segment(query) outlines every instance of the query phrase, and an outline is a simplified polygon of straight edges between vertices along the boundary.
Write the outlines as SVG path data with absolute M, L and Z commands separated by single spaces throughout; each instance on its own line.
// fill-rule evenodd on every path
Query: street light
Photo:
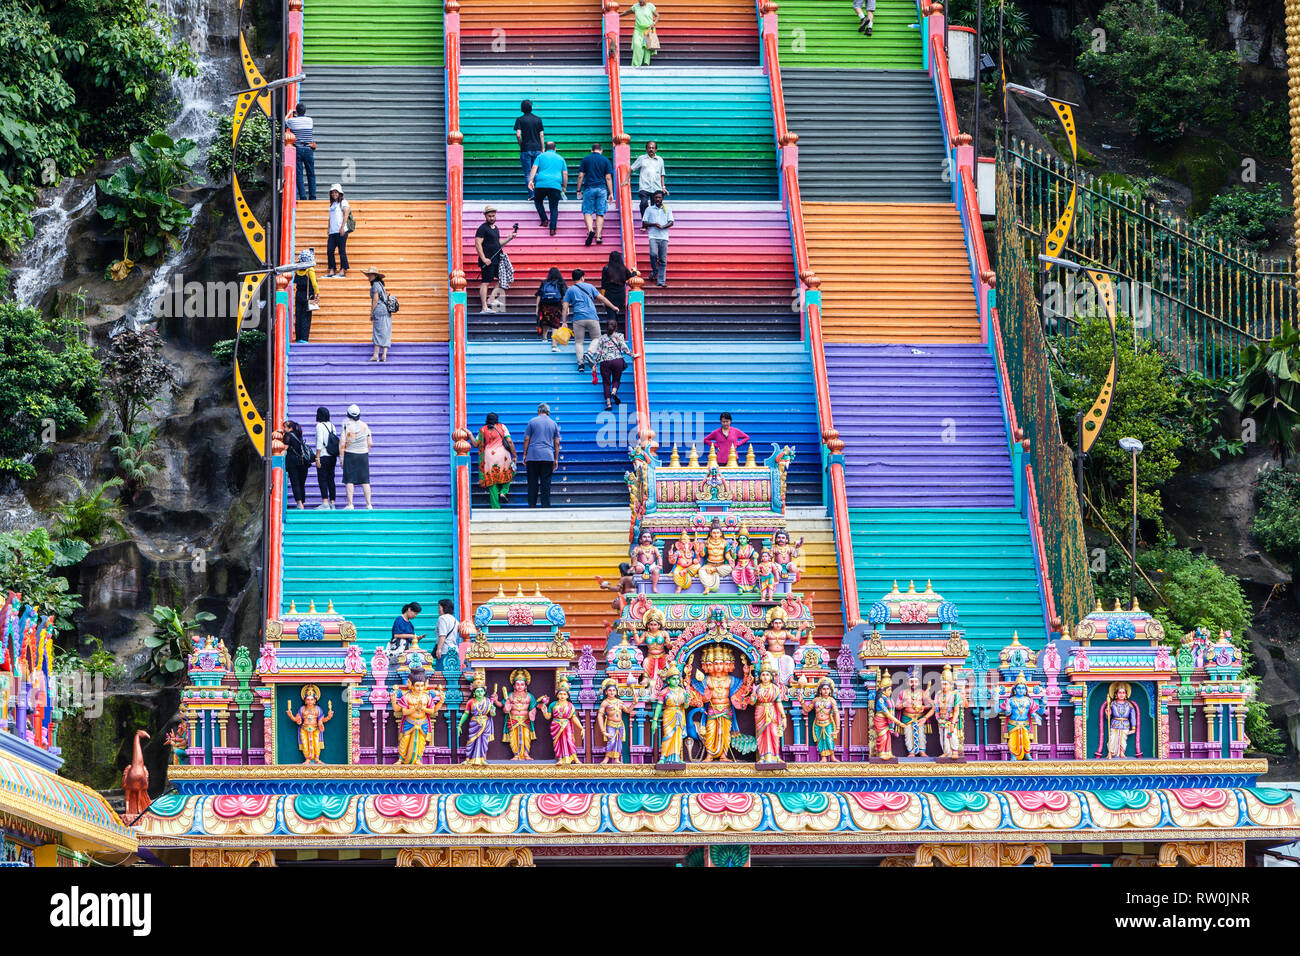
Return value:
M 1132 497 L 1130 569 L 1130 610 L 1136 606 L 1135 595 L 1137 528 L 1137 497 L 1138 493 L 1137 472 L 1137 457 L 1144 449 L 1144 445 L 1139 439 L 1132 437 L 1124 437 L 1119 440 L 1120 448 L 1132 455 Z

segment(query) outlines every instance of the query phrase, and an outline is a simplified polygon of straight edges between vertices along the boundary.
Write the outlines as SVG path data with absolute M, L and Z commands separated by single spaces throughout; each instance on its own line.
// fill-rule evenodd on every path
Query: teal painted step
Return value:
M 670 202 L 699 199 L 756 201 L 779 198 L 772 108 L 768 81 L 759 68 L 699 70 L 655 69 L 622 72 L 621 88 L 625 127 L 631 138 L 633 160 L 644 152 L 645 141 L 655 139 L 665 167 Z
M 392 623 L 405 603 L 417 600 L 426 610 L 416 622 L 417 633 L 434 633 L 438 599 L 453 596 L 453 517 L 450 509 L 299 511 L 291 508 L 285 515 L 283 555 L 284 586 L 282 611 L 287 612 L 291 601 L 303 612 L 313 599 L 321 612 L 333 599 L 335 610 L 357 625 L 359 641 L 367 652 L 390 639 Z
M 922 591 L 928 579 L 936 592 L 957 605 L 960 624 L 972 645 L 983 643 L 993 660 L 1017 630 L 1023 644 L 1038 650 L 1046 641 L 1043 610 L 1028 523 L 1015 509 L 849 509 L 853 552 L 862 611 L 891 590 L 895 580 L 905 592 L 911 580 Z

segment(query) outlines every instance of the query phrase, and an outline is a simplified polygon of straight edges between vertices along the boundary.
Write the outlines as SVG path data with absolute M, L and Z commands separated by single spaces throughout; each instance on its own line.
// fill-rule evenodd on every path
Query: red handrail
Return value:
M 471 553 L 470 548 L 471 488 L 469 458 L 471 446 L 467 415 L 467 368 L 466 364 L 467 332 L 466 280 L 463 256 L 463 137 L 459 121 L 460 28 L 458 0 L 446 0 L 444 7 L 447 139 L 447 183 L 450 315 L 454 401 L 453 447 L 454 451 L 456 534 L 456 595 L 462 623 L 470 620 L 472 605 Z
M 837 561 L 846 628 L 859 624 L 860 610 L 843 464 L 844 443 L 834 425 L 821 326 L 820 280 L 812 270 L 807 247 L 798 175 L 798 136 L 787 128 L 779 59 L 778 4 L 769 0 L 758 0 L 765 70 L 772 99 L 774 126 L 779 144 L 783 193 L 791 228 L 792 244 L 799 281 L 812 295 L 805 307 L 808 342 L 815 383 L 823 441 L 830 455 L 829 472 Z
M 630 181 L 630 137 L 624 129 L 621 93 L 620 54 L 621 31 L 618 0 L 604 0 L 602 7 L 605 47 L 604 56 L 609 88 L 610 112 L 620 229 L 625 264 L 629 270 L 637 270 L 637 261 Z M 628 283 L 630 289 L 627 305 L 627 326 L 631 349 L 638 356 L 633 361 L 633 378 L 639 441 L 652 445 L 655 437 L 650 424 L 648 396 L 648 375 L 645 355 L 643 277 L 633 276 Z

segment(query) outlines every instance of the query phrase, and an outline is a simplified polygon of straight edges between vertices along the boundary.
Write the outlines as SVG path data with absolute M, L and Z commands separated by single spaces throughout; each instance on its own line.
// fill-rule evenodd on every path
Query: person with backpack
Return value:
M 340 451 L 339 437 L 330 418 L 330 411 L 324 407 L 318 407 L 316 415 L 315 464 L 317 468 L 318 485 L 323 503 L 317 508 L 330 510 L 335 508 L 336 498 L 336 467 Z
M 348 235 L 356 228 L 349 201 L 345 198 L 341 183 L 333 183 L 329 193 L 329 232 L 327 244 L 327 256 L 328 272 L 326 278 L 346 277 L 349 266 L 346 248 Z M 335 268 L 335 250 L 338 251 L 341 270 Z
M 552 334 L 563 325 L 566 288 L 561 271 L 556 267 L 551 267 L 536 293 L 536 301 L 538 321 L 538 335 L 545 339 L 551 337 L 551 352 L 559 351 Z
M 368 362 L 386 362 L 392 335 L 392 314 L 398 310 L 398 304 L 395 297 L 387 293 L 384 283 L 385 274 L 377 269 L 371 267 L 363 270 L 363 274 L 370 280 L 370 290 L 373 352 Z
M 306 446 L 301 425 L 292 420 L 286 420 L 283 424 L 280 436 L 286 447 L 285 460 L 285 469 L 296 505 L 300 509 L 305 509 L 306 494 L 305 489 L 306 476 L 314 456 Z
M 361 411 L 355 403 L 348 407 L 347 415 L 349 420 L 339 438 L 347 503 L 344 510 L 354 510 L 353 498 L 355 485 L 361 484 L 368 511 L 372 509 L 369 467 L 369 452 L 373 443 L 372 435 L 368 425 L 360 420 Z
M 574 340 L 578 372 L 587 372 L 585 346 L 588 336 L 593 342 L 600 336 L 600 324 L 595 302 L 602 302 L 611 313 L 617 314 L 620 310 L 595 287 L 584 281 L 585 271 L 579 268 L 572 271 L 572 283 L 564 296 L 564 309 L 562 321 L 573 315 Z

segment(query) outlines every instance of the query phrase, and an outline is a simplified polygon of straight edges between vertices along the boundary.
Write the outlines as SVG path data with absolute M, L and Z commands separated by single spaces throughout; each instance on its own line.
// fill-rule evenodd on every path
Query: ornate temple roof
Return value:
M 70 848 L 91 852 L 118 851 L 133 854 L 137 849 L 137 838 L 100 794 L 82 785 L 65 779 L 12 756 L 0 755 L 0 810 L 59 833 Z

